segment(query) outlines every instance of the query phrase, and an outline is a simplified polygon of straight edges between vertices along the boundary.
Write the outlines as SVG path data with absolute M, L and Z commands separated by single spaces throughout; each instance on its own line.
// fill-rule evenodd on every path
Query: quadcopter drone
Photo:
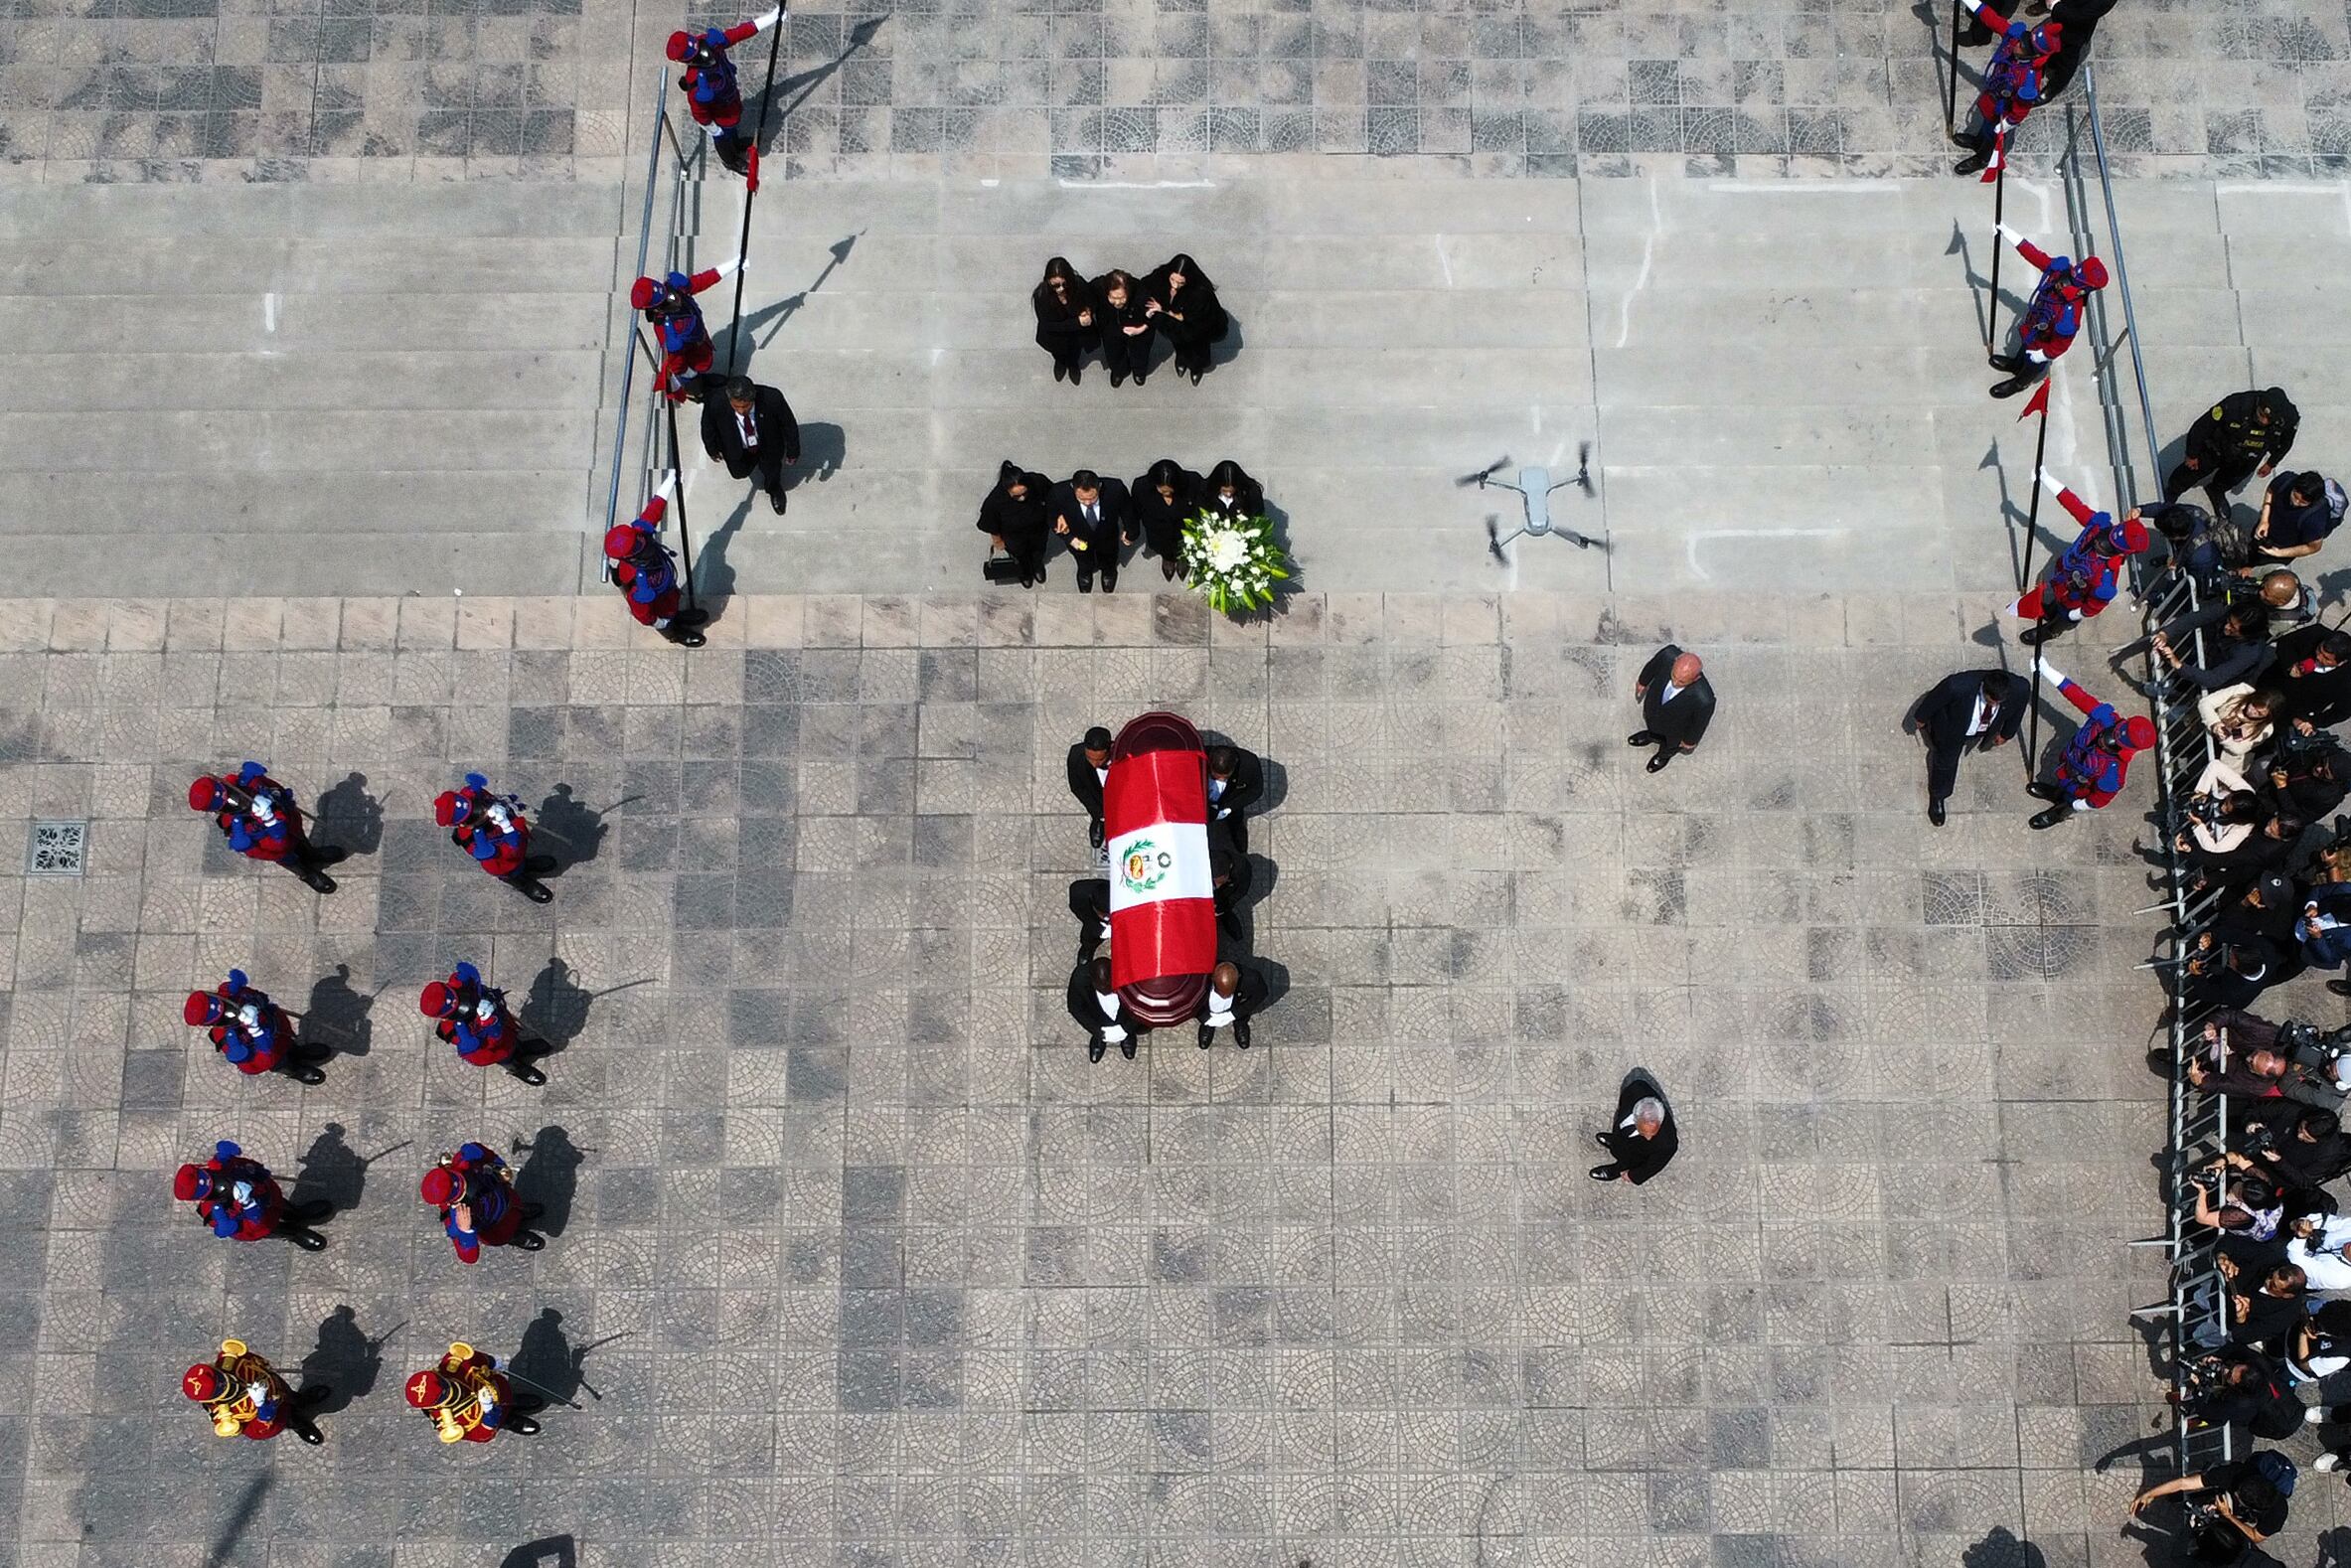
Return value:
M 1523 518 L 1521 526 L 1506 536 L 1499 534 L 1498 515 L 1489 514 L 1486 520 L 1489 551 L 1497 561 L 1507 561 L 1501 547 L 1521 536 L 1541 537 L 1555 532 L 1581 549 L 1606 548 L 1604 543 L 1554 523 L 1548 509 L 1548 494 L 1571 484 L 1579 487 L 1588 498 L 1597 494 L 1588 470 L 1589 442 L 1579 443 L 1578 468 L 1572 477 L 1553 482 L 1546 467 L 1531 466 L 1518 469 L 1515 484 L 1493 478 L 1512 461 L 1507 454 L 1480 471 L 1455 480 L 1459 487 L 1500 488 L 1514 491 L 1522 496 Z

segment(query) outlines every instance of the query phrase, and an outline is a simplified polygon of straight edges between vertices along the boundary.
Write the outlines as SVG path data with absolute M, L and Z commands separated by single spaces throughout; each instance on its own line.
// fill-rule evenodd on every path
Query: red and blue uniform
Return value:
M 274 862 L 298 855 L 302 843 L 293 791 L 268 776 L 264 764 L 247 759 L 235 774 L 196 778 L 190 787 L 189 804 L 195 811 L 212 814 L 233 849 L 251 859 Z
M 2060 693 L 2086 716 L 2062 749 L 2053 774 L 2058 803 L 2077 811 L 2101 809 L 2115 799 L 2125 786 L 2129 762 L 2136 753 L 2154 746 L 2156 738 L 2153 722 L 2144 715 L 2123 716 L 2110 704 L 2102 702 L 2044 662 L 2044 672 L 2058 680 Z
M 758 18 L 723 29 L 712 27 L 697 33 L 674 31 L 667 44 L 667 58 L 685 68 L 680 80 L 692 118 L 709 133 L 715 152 L 729 169 L 747 176 L 751 190 L 757 189 L 757 150 L 738 130 L 743 108 L 737 70 L 727 51 L 777 24 L 782 14 L 780 6 Z
M 435 801 L 436 822 L 452 831 L 452 838 L 489 874 L 503 878 L 515 876 L 526 868 L 529 829 L 519 797 L 493 794 L 484 775 L 468 772 L 462 789 L 443 792 Z
M 2106 286 L 2110 274 L 2099 257 L 2089 256 L 2078 263 L 2065 255 L 2052 256 L 2018 235 L 2011 236 L 2019 255 L 2042 274 L 2018 323 L 2019 353 L 2033 363 L 2045 365 L 2068 351 L 2083 325 L 2084 306 L 2089 294 Z
M 484 1067 L 504 1064 L 514 1057 L 523 1037 L 519 1024 L 508 1008 L 503 991 L 486 987 L 477 966 L 461 961 L 445 981 L 428 984 L 419 996 L 420 1013 L 436 1020 L 435 1028 L 439 1037 L 455 1046 L 459 1057 L 470 1064 Z
M 2041 582 L 2010 605 L 2010 612 L 2035 621 L 2081 621 L 2097 616 L 2117 594 L 2121 570 L 2129 558 L 2148 549 L 2150 541 L 2144 526 L 2135 517 L 2117 520 L 2106 511 L 2094 510 L 2073 491 L 2044 477 L 2044 482 L 2056 492 L 2059 502 L 2081 527 L 2076 539 L 2053 560 Z
M 695 295 L 714 285 L 738 267 L 740 259 L 691 274 L 672 271 L 664 278 L 639 277 L 631 287 L 631 304 L 655 328 L 663 355 L 660 373 L 663 392 L 674 402 L 686 400 L 713 363 L 713 347 Z
M 232 968 L 225 982 L 213 992 L 190 991 L 184 1006 L 184 1019 L 190 1026 L 206 1028 L 215 1047 L 243 1074 L 258 1075 L 278 1069 L 294 1035 L 290 1019 L 263 991 L 250 985 L 243 971 Z
M 674 556 L 661 542 L 660 530 L 676 480 L 674 472 L 631 523 L 612 528 L 602 541 L 613 580 L 622 588 L 633 617 L 646 626 L 666 630 L 678 612 L 681 600 L 681 585 Z
M 175 1175 L 174 1191 L 177 1199 L 194 1203 L 197 1215 L 218 1238 L 245 1241 L 259 1240 L 274 1233 L 286 1211 L 286 1200 L 277 1180 L 261 1163 L 243 1155 L 238 1144 L 224 1139 L 216 1145 L 216 1154 L 202 1166 L 183 1165 Z
M 1974 107 L 1976 119 L 1968 137 L 1977 152 L 1959 168 L 1961 173 L 1983 168 L 1986 182 L 1996 179 L 2003 161 L 2005 138 L 2045 96 L 2047 62 L 2061 44 L 2062 25 L 2052 22 L 2035 28 L 2013 20 L 1977 0 L 1962 0 L 1980 25 L 2000 35 L 2000 40 L 1983 72 Z
M 497 1152 L 476 1142 L 467 1142 L 424 1176 L 419 1194 L 439 1210 L 444 1229 L 462 1263 L 477 1264 L 483 1247 L 509 1245 L 523 1229 L 525 1209 L 511 1182 L 508 1166 Z M 462 1222 L 457 1211 L 462 1204 L 469 1211 Z

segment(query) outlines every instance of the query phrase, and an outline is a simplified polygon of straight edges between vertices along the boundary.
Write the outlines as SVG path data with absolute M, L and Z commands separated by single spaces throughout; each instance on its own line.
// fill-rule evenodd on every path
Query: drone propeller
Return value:
M 1507 557 L 1502 549 L 1498 531 L 1498 514 L 1488 514 L 1485 521 L 1489 552 L 1497 562 L 1507 564 Z
M 1596 490 L 1589 472 L 1588 462 L 1592 444 L 1588 441 L 1580 441 L 1578 448 L 1578 468 L 1574 481 L 1587 498 L 1595 496 Z
M 1506 454 L 1480 471 L 1457 478 L 1455 482 L 1458 487 L 1482 486 L 1495 473 L 1506 467 L 1512 459 Z

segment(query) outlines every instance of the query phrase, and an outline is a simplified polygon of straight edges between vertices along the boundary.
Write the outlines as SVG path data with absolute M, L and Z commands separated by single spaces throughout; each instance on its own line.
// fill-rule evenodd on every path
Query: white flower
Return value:
M 1235 531 L 1221 530 L 1210 534 L 1208 541 L 1208 561 L 1218 572 L 1230 572 L 1247 558 L 1249 553 L 1248 543 Z

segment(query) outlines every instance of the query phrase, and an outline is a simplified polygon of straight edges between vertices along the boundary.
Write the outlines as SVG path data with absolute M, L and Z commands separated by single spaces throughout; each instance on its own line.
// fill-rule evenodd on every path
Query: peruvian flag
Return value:
M 2002 128 L 1994 131 L 1992 148 L 1989 160 L 1979 177 L 1979 183 L 1994 183 L 1998 181 L 2004 168 L 2006 130 Z
M 1105 786 L 1105 835 L 1107 840 L 1113 985 L 1121 989 L 1165 976 L 1205 974 L 1215 966 L 1216 940 L 1212 879 L 1207 846 L 1204 753 L 1197 749 L 1145 751 L 1113 760 Z

